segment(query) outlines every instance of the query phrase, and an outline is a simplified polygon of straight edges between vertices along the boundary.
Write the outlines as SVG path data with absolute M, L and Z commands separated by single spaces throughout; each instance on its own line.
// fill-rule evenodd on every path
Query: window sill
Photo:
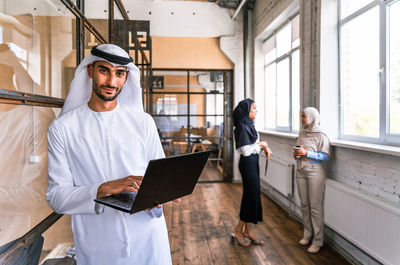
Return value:
M 262 135 L 269 135 L 274 136 L 283 137 L 291 139 L 295 139 L 295 141 L 298 137 L 298 134 L 293 133 L 289 133 L 274 131 L 257 131 Z
M 364 151 L 383 154 L 387 155 L 398 156 L 400 157 L 400 147 L 375 144 L 354 141 L 342 140 L 336 139 L 338 140 L 330 140 L 331 145 L 333 146 L 351 149 Z M 259 131 L 260 135 L 265 135 L 281 137 L 297 140 L 299 134 L 281 132 L 273 131 Z
M 383 154 L 395 156 L 400 156 L 400 147 L 375 144 L 365 143 L 352 141 L 344 140 L 331 140 L 330 142 L 332 146 L 342 147 L 345 148 L 359 150 L 366 151 Z

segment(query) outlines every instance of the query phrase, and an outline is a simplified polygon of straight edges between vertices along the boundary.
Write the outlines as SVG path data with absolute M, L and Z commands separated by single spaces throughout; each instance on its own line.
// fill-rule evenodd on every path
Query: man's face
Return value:
M 105 101 L 113 101 L 120 93 L 122 88 L 126 81 L 128 73 L 127 68 L 123 66 L 119 66 L 115 67 L 111 64 L 107 62 L 99 61 L 95 61 L 92 65 L 88 65 L 88 73 L 89 77 L 93 79 L 93 90 L 96 95 L 100 98 Z

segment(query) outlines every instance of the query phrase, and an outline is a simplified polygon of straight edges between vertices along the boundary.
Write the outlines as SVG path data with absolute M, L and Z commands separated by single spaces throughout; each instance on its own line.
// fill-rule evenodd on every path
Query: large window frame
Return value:
M 389 82 L 390 78 L 389 63 L 389 43 L 390 27 L 388 14 L 390 5 L 400 2 L 397 0 L 388 0 L 384 1 L 378 0 L 371 0 L 368 4 L 349 14 L 342 18 L 341 11 L 342 0 L 338 0 L 338 25 L 339 47 L 339 84 L 340 88 L 339 92 L 340 104 L 340 127 L 339 134 L 340 139 L 354 141 L 378 144 L 391 145 L 400 145 L 400 134 L 392 133 L 390 131 L 390 114 L 395 115 L 395 113 L 390 113 L 390 91 Z M 345 58 L 342 54 L 344 41 L 342 38 L 342 32 L 343 28 L 347 23 L 373 9 L 378 7 L 379 11 L 379 66 L 377 70 L 377 75 L 379 75 L 379 97 L 378 101 L 379 107 L 379 136 L 375 137 L 345 133 L 345 94 L 344 75 L 343 71 Z
M 301 17 L 298 12 L 289 17 L 266 38 L 263 41 L 263 46 L 268 45 L 267 42 L 273 42 L 274 48 L 271 50 L 265 52 L 263 51 L 264 60 L 263 65 L 264 85 L 263 87 L 265 95 L 264 97 L 265 105 L 268 106 L 271 99 L 267 98 L 272 95 L 268 87 L 267 72 L 269 67 L 275 76 L 275 80 L 271 83 L 275 86 L 273 93 L 275 98 L 273 99 L 274 117 L 272 119 L 268 109 L 265 110 L 264 129 L 275 131 L 298 133 L 299 129 L 299 117 L 300 103 L 300 34 L 297 39 L 290 39 L 290 49 L 282 54 L 278 54 L 277 39 L 279 33 L 289 26 L 291 37 L 293 34 L 292 29 L 293 31 L 292 22 L 297 19 L 298 23 Z M 287 115 L 287 126 L 280 124 L 279 115 L 279 104 L 278 99 L 280 92 L 285 94 L 289 97 L 287 102 L 286 102 L 289 108 L 285 114 Z M 279 83 L 278 72 L 278 66 L 287 62 L 287 67 L 289 78 L 284 86 L 288 91 L 279 91 L 279 88 L 282 88 Z M 293 72 L 293 56 L 298 54 L 298 72 L 296 76 Z M 294 92 L 294 77 L 299 78 L 297 86 L 297 93 Z M 275 52 L 274 59 L 272 60 L 266 58 L 271 51 Z M 270 125 L 274 122 L 274 126 Z

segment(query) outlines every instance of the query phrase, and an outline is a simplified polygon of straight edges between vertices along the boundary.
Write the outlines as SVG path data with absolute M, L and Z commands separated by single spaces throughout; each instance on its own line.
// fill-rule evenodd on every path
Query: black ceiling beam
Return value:
M 35 106 L 52 107 L 56 107 L 60 108 L 63 107 L 64 99 L 45 96 L 28 93 L 21 92 L 10 90 L 0 88 L 0 103 L 12 104 L 17 105 L 30 105 Z
M 85 27 L 103 44 L 108 42 L 105 39 L 96 29 L 84 15 L 79 9 L 79 8 L 74 5 L 74 3 L 69 0 L 61 0 L 61 1 L 75 16 L 80 18 L 83 19 Z
M 122 15 L 125 21 L 126 20 L 130 20 L 127 12 L 122 2 L 120 1 L 122 0 L 115 0 L 115 2 Z

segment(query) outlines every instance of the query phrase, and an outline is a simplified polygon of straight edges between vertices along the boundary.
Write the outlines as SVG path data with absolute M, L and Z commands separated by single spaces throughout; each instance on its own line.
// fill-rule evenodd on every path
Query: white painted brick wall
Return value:
M 369 152 L 336 147 L 334 154 L 334 158 L 329 166 L 329 174 L 331 178 L 351 186 L 370 193 L 374 195 L 379 196 L 398 203 L 400 202 L 400 158 L 395 156 L 379 154 Z
M 243 100 L 244 92 L 244 80 L 243 71 L 244 67 L 243 62 L 243 29 L 242 20 L 243 16 L 240 12 L 235 21 L 235 34 L 230 36 L 226 36 L 220 37 L 220 48 L 225 55 L 234 63 L 233 83 L 234 86 L 233 103 L 234 108 L 242 98 Z M 240 174 L 238 168 L 238 160 L 239 158 L 237 153 L 234 148 L 233 159 L 233 182 L 240 182 L 241 180 Z

